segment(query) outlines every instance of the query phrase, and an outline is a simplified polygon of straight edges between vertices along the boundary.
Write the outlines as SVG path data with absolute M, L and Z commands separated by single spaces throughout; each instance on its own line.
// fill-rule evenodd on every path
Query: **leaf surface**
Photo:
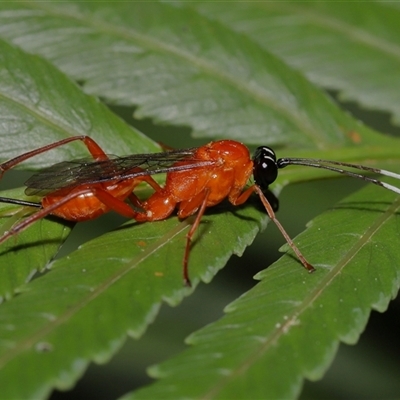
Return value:
M 399 142 L 373 132 L 352 119 L 298 73 L 270 54 L 253 38 L 219 21 L 213 21 L 196 10 L 178 9 L 171 4 L 129 3 L 36 2 L 0 3 L 0 36 L 27 51 L 41 55 L 82 84 L 83 89 L 115 104 L 138 105 L 137 116 L 150 116 L 160 122 L 190 125 L 197 135 L 238 139 L 250 143 L 274 143 L 293 147 L 279 152 L 279 156 L 305 156 L 356 162 L 398 170 Z M 199 344 L 188 352 L 190 356 L 153 370 L 153 376 L 170 375 L 172 379 L 157 384 L 153 390 L 174 397 L 201 394 L 225 397 L 245 394 L 249 397 L 260 397 L 263 389 L 294 396 L 299 390 L 302 377 L 317 378 L 328 365 L 340 340 L 354 342 L 365 323 L 371 306 L 382 310 L 398 286 L 398 234 L 396 230 L 397 204 L 388 198 L 387 208 L 371 211 L 370 202 L 362 212 L 357 206 L 344 216 L 318 219 L 325 237 L 320 231 L 298 245 L 318 268 L 318 274 L 309 277 L 290 256 L 267 272 L 261 284 L 235 304 L 226 318 L 190 340 Z M 0 306 L 0 398 L 44 398 L 52 388 L 67 388 L 73 385 L 91 361 L 105 362 L 120 348 L 127 334 L 138 338 L 154 318 L 162 301 L 175 305 L 191 291 L 181 285 L 181 267 L 186 233 L 191 222 L 171 218 L 158 223 L 140 224 L 130 222 L 119 229 L 85 244 L 67 257 L 49 264 L 44 260 L 35 268 L 52 267 L 48 273 L 21 287 L 28 273 L 17 284 L 7 283 L 5 294 L 17 288 L 22 294 Z M 1 157 L 7 158 L 47 143 L 77 134 L 90 134 L 109 153 L 118 155 L 155 150 L 155 145 L 124 123 L 95 98 L 85 95 L 58 70 L 42 59 L 2 42 L 0 54 Z M 224 205 L 208 211 L 202 222 L 191 253 L 190 271 L 194 287 L 201 280 L 208 282 L 233 253 L 240 254 L 266 222 L 265 212 L 250 203 L 237 209 Z M 86 149 L 80 143 L 41 155 L 29 168 L 87 155 Z M 326 177 L 329 173 L 303 168 L 283 169 L 275 189 L 291 182 Z M 350 294 L 343 309 L 335 310 L 341 277 Z M 381 189 L 377 192 L 361 192 L 360 196 L 379 205 L 386 201 Z M 260 385 L 276 359 L 283 360 L 275 367 L 281 381 L 268 374 L 268 385 Z M 360 272 L 361 281 L 352 271 L 366 269 L 378 279 L 376 287 Z M 384 258 L 382 269 L 375 268 L 375 257 Z M 354 220 L 367 222 L 355 225 L 345 223 Z M 325 318 L 318 319 L 321 303 Z M 368 237 L 379 247 L 376 253 Z M 138 396 L 151 396 L 151 392 L 140 392 Z M 328 329 L 321 331 L 321 320 Z M 307 341 L 315 338 L 316 346 Z M 372 287 L 371 296 L 364 293 Z M 373 214 L 374 220 L 363 219 Z
M 60 247 L 67 237 L 71 230 L 72 224 L 66 224 L 66 222 L 43 219 L 32 226 L 30 230 L 23 232 L 16 238 L 10 240 L 1 246 L 0 257 L 1 257 L 0 278 L 0 298 L 11 299 L 20 286 L 32 278 L 33 274 L 37 272 L 43 272 L 48 264 L 57 253 Z M 33 210 L 26 208 L 17 208 L 12 205 L 0 203 L 0 236 L 4 233 L 23 217 L 31 214 Z M 21 198 L 21 189 L 0 192 L 2 196 L 10 198 Z
M 186 234 L 191 220 L 181 222 L 175 217 L 165 221 L 142 224 L 129 223 L 117 230 L 85 244 L 69 256 L 54 262 L 50 272 L 23 288 L 23 295 L 2 305 L 0 315 L 1 344 L 0 351 L 0 382 L 2 398 L 12 398 L 43 397 L 52 387 L 67 388 L 82 374 L 89 360 L 104 362 L 123 344 L 127 331 L 131 336 L 139 337 L 155 316 L 162 300 L 174 305 L 192 291 L 182 285 L 182 261 Z M 194 287 L 200 279 L 207 281 L 224 265 L 233 251 L 240 254 L 250 242 L 260 227 L 257 221 L 261 213 L 254 208 L 248 207 L 230 213 L 226 211 L 207 216 L 202 222 L 200 229 L 201 240 L 194 243 L 191 254 L 190 271 Z M 235 237 L 239 241 L 233 250 L 230 244 Z M 23 380 L 25 385 L 17 384 Z M 215 242 L 218 237 L 224 239 Z
M 49 63 L 38 57 L 32 56 L 0 40 L 0 135 L 1 142 L 0 157 L 4 160 L 20 155 L 29 150 L 66 138 L 79 135 L 89 135 L 101 145 L 107 153 L 121 155 L 134 152 L 145 153 L 158 148 L 152 141 L 124 123 L 95 98 L 83 94 L 79 88 Z M 66 159 L 91 156 L 83 144 L 70 144 L 42 154 L 35 159 L 27 160 L 24 164 L 25 168 L 37 168 Z
M 195 9 L 212 20 L 217 20 L 232 29 L 245 35 L 296 69 L 301 71 L 312 81 L 326 88 L 339 91 L 342 99 L 357 101 L 365 107 L 377 110 L 389 111 L 393 114 L 395 123 L 399 124 L 400 94 L 400 28 L 398 22 L 400 15 L 400 10 L 396 2 L 349 2 L 345 4 L 338 2 L 300 1 L 290 2 L 240 2 L 233 5 L 228 2 L 213 3 L 215 2 L 179 3 Z
M 317 269 L 313 275 L 307 275 L 294 257 L 286 254 L 275 264 L 257 276 L 261 281 L 256 287 L 225 308 L 226 316 L 190 336 L 187 341 L 192 346 L 181 354 L 150 370 L 151 375 L 160 379 L 155 383 L 123 399 L 185 398 L 294 398 L 299 394 L 304 377 L 311 380 L 320 379 L 335 355 L 339 341 L 354 345 L 365 326 L 372 308 L 383 312 L 392 298 L 396 296 L 400 281 L 400 254 L 398 250 L 400 199 L 389 193 L 382 194 L 378 188 L 367 187 L 341 202 L 335 209 L 318 217 L 310 223 L 308 229 L 296 239 L 305 255 L 312 254 L 310 259 Z
M 317 147 L 352 145 L 351 132 L 363 132 L 366 136 L 369 131 L 338 110 L 327 96 L 252 40 L 228 27 L 213 21 L 190 9 L 179 9 L 167 3 L 79 2 L 32 2 L 23 3 L 3 3 L 0 7 L 0 35 L 30 52 L 43 55 L 73 78 L 82 82 L 86 91 L 104 98 L 113 103 L 127 105 L 138 105 L 136 117 L 151 117 L 158 121 L 171 124 L 190 125 L 198 137 L 226 137 L 245 141 L 249 143 Z
M 71 82 L 60 72 L 48 63 L 38 57 L 29 55 L 0 40 L 0 138 L 1 142 L 0 155 L 3 160 L 20 155 L 29 150 L 72 136 L 89 134 L 110 153 L 119 154 L 134 152 L 147 152 L 158 148 L 153 142 L 124 123 L 95 98 L 83 94 L 77 86 Z M 66 224 L 53 219 L 39 222 L 28 231 L 10 240 L 2 249 L 2 266 L 0 274 L 0 297 L 10 297 L 19 286 L 31 277 L 35 271 L 43 271 L 48 262 L 53 258 L 70 231 Z M 17 167 L 36 168 L 60 161 L 90 155 L 83 144 L 72 143 L 44 153 L 26 161 Z M 4 197 L 23 198 L 23 190 L 17 192 L 3 193 Z M 9 220 L 7 229 L 13 226 Z M 14 218 L 13 222 L 17 222 L 19 218 Z M 33 247 L 32 243 L 41 244 Z M 7 226 L 2 226 L 4 232 Z

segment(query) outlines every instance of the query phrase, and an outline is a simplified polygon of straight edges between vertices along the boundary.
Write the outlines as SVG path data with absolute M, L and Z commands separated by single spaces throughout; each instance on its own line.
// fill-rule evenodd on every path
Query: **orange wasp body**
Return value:
M 275 153 L 268 147 L 264 146 L 257 149 L 252 160 L 246 145 L 232 140 L 220 140 L 197 148 L 169 151 L 162 153 L 133 155 L 112 159 L 88 136 L 75 136 L 48 145 L 26 153 L 0 164 L 0 175 L 27 159 L 73 141 L 80 140 L 85 144 L 92 156 L 92 160 L 77 160 L 58 163 L 34 175 L 26 182 L 28 195 L 38 194 L 42 196 L 41 204 L 26 202 L 15 199 L 0 198 L 2 202 L 40 207 L 39 210 L 16 224 L 0 238 L 0 243 L 23 230 L 36 221 L 48 215 L 54 215 L 69 221 L 82 221 L 95 218 L 111 210 L 140 222 L 160 220 L 165 219 L 177 209 L 178 217 L 183 218 L 196 214 L 195 220 L 188 234 L 183 262 L 183 276 L 185 284 L 190 285 L 188 270 L 188 260 L 191 240 L 206 209 L 215 205 L 227 198 L 235 206 L 245 203 L 253 191 L 258 194 L 269 216 L 279 228 L 287 241 L 307 271 L 313 272 L 314 268 L 309 264 L 288 235 L 275 216 L 274 210 L 266 196 L 269 185 L 276 180 L 278 169 L 291 164 L 304 165 L 332 170 L 347 175 L 363 179 L 399 193 L 400 189 L 366 176 L 331 166 L 338 165 L 360 169 L 394 177 L 400 179 L 399 175 L 387 171 L 356 165 L 323 160 L 301 159 L 288 158 L 276 160 Z M 144 181 L 153 188 L 154 193 L 143 202 L 134 193 L 136 187 Z M 167 172 L 165 184 L 162 188 L 150 175 Z M 253 175 L 254 184 L 245 188 Z

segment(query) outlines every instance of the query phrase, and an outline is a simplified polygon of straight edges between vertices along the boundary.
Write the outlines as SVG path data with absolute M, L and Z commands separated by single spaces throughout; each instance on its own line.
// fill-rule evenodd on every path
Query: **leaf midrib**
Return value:
M 310 22 L 324 29 L 329 29 L 334 33 L 339 33 L 354 41 L 362 44 L 381 53 L 385 53 L 397 61 L 400 61 L 400 46 L 372 35 L 363 29 L 358 28 L 343 21 L 333 17 L 333 15 L 324 15 L 317 11 L 298 6 L 288 2 L 283 3 L 283 2 L 276 3 L 272 2 L 268 2 L 268 4 L 260 3 L 259 6 L 265 9 L 274 8 L 279 11 L 286 10 L 294 14 L 302 15 L 308 18 Z
M 110 276 L 93 290 L 83 297 L 73 306 L 69 307 L 63 314 L 51 319 L 47 325 L 42 326 L 38 331 L 24 339 L 19 340 L 15 346 L 7 352 L 0 356 L 0 369 L 4 367 L 7 363 L 29 348 L 33 347 L 35 343 L 42 341 L 45 337 L 69 320 L 83 308 L 96 299 L 113 285 L 134 269 L 154 253 L 167 244 L 176 236 L 188 229 L 190 223 L 190 219 L 185 219 L 172 229 L 169 230 L 154 243 L 146 248 L 139 256 L 135 257 L 118 269 L 116 273 Z M 162 300 L 160 296 L 160 302 Z
M 232 373 L 222 378 L 200 398 L 205 399 L 212 399 L 216 398 L 218 394 L 230 381 L 234 381 L 256 362 L 258 359 L 262 358 L 269 349 L 276 344 L 282 335 L 287 335 L 289 331 L 292 327 L 297 326 L 301 316 L 308 308 L 312 306 L 319 297 L 323 294 L 326 287 L 328 286 L 342 273 L 343 269 L 351 260 L 370 240 L 374 235 L 394 214 L 400 210 L 400 197 L 398 197 L 385 212 L 381 213 L 375 221 L 346 253 L 336 265 L 326 274 L 298 307 L 293 310 L 290 314 L 286 314 L 287 318 L 284 323 L 279 324 L 264 343 L 253 352 L 235 368 L 231 369 Z
M 58 119 L 52 119 L 48 113 L 40 112 L 40 109 L 30 106 L 29 103 L 20 101 L 15 98 L 6 95 L 0 91 L 0 98 L 8 102 L 13 104 L 21 110 L 21 112 L 27 114 L 31 116 L 36 120 L 41 121 L 42 124 L 48 127 L 57 132 L 57 131 L 61 133 L 66 136 L 75 136 L 81 133 L 68 128 L 68 126 L 64 124 Z
M 318 144 L 322 137 L 318 132 L 307 120 L 303 118 L 301 113 L 296 113 L 292 110 L 289 111 L 285 108 L 280 106 L 275 98 L 270 97 L 263 91 L 258 90 L 253 86 L 248 85 L 248 80 L 239 80 L 240 76 L 231 75 L 215 66 L 213 64 L 182 49 L 149 36 L 126 28 L 117 27 L 101 20 L 91 17 L 79 15 L 73 12 L 63 10 L 62 13 L 55 8 L 47 5 L 34 3 L 30 3 L 27 5 L 46 11 L 56 17 L 69 17 L 94 28 L 99 32 L 106 33 L 140 45 L 145 48 L 152 49 L 160 53 L 172 55 L 181 59 L 201 70 L 207 75 L 234 88 L 240 92 L 248 96 L 260 104 L 274 110 L 298 127 L 298 129 L 309 137 L 313 142 Z M 260 49 L 261 53 L 266 50 Z

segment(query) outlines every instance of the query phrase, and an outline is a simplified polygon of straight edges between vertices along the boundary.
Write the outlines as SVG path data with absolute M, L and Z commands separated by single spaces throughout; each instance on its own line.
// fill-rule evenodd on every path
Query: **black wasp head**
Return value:
M 266 146 L 261 146 L 256 149 L 254 154 L 253 161 L 253 175 L 255 183 L 263 192 L 267 190 L 269 185 L 275 181 L 277 177 L 278 173 L 278 169 L 275 152 L 270 148 Z

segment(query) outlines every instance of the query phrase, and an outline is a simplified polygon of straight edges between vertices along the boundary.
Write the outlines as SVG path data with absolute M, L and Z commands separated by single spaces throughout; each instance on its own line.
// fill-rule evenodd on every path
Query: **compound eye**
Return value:
M 262 190 L 266 190 L 270 184 L 276 180 L 278 173 L 278 167 L 276 163 L 276 156 L 274 151 L 270 148 L 266 146 L 261 146 L 256 149 L 253 159 L 253 173 L 255 184 L 261 188 Z

